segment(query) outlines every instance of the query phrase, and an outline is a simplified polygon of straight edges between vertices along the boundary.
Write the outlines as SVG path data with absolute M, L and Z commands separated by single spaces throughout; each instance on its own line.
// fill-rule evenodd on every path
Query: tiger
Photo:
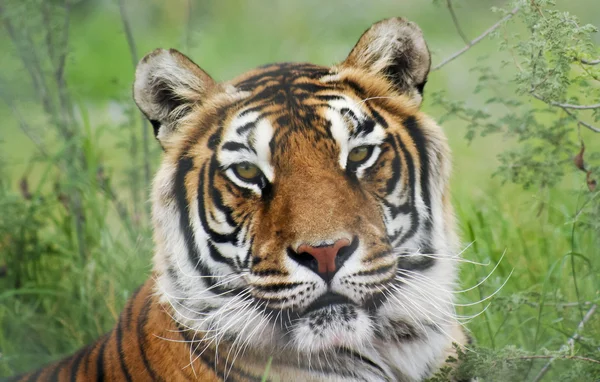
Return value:
M 373 24 L 360 38 L 343 62 L 329 67 L 305 63 L 283 63 L 261 66 L 229 81 L 217 82 L 185 55 L 174 49 L 158 49 L 143 57 L 136 69 L 132 98 L 147 118 L 164 153 L 153 183 L 151 196 L 154 249 L 152 276 L 130 297 L 113 330 L 66 359 L 21 377 L 18 381 L 189 381 L 421 381 L 433 375 L 470 342 L 456 315 L 453 299 L 458 277 L 459 240 L 449 190 L 451 163 L 449 144 L 441 127 L 420 110 L 432 59 L 420 27 L 404 18 L 389 18 Z

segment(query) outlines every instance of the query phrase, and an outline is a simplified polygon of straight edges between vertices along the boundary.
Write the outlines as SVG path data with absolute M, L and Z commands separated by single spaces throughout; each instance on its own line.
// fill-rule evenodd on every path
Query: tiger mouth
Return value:
M 327 292 L 318 298 L 314 301 L 304 310 L 303 315 L 309 315 L 317 311 L 337 305 L 356 305 L 348 298 L 340 294 L 335 293 L 331 292 Z

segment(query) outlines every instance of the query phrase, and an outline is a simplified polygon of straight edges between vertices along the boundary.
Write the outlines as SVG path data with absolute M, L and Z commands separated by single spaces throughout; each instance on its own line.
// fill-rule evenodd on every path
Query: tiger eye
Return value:
M 355 163 L 364 161 L 368 156 L 370 150 L 368 146 L 361 146 L 355 148 L 351 150 L 348 156 L 348 160 Z
M 235 165 L 235 171 L 238 176 L 245 180 L 251 180 L 255 178 L 259 175 L 260 175 L 260 171 L 258 167 L 256 165 L 249 163 L 240 163 Z

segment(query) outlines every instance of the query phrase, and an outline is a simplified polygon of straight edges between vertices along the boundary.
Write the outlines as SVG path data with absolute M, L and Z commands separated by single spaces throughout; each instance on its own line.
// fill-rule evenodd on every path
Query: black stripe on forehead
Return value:
M 239 89 L 253 93 L 245 100 L 243 106 L 251 106 L 259 110 L 268 105 L 279 105 L 291 107 L 300 103 L 304 100 L 314 97 L 315 94 L 322 91 L 334 89 L 335 85 L 321 82 L 320 79 L 329 73 L 329 69 L 309 64 L 280 64 L 267 67 L 255 74 L 233 85 Z M 257 103 L 261 105 L 254 105 Z
M 300 78 L 319 79 L 330 73 L 328 68 L 311 64 L 301 63 L 282 63 L 280 64 L 274 64 L 265 66 L 258 69 L 259 72 L 234 84 L 234 85 L 242 90 L 249 90 L 266 82 L 274 80 L 281 77 L 285 77 L 292 80 Z

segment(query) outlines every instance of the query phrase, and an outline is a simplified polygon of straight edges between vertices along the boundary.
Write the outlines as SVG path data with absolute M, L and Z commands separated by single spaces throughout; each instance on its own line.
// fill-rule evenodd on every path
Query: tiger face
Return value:
M 431 58 L 418 26 L 396 17 L 376 24 L 366 31 L 344 62 L 331 68 L 307 64 L 282 64 L 263 66 L 228 82 L 217 83 L 183 54 L 173 50 L 157 50 L 145 57 L 137 68 L 134 90 L 135 101 L 154 126 L 155 135 L 164 150 L 164 159 L 153 187 L 153 217 L 155 228 L 157 293 L 182 331 L 188 331 L 196 353 L 227 343 L 236 357 L 245 353 L 270 354 L 276 361 L 288 352 L 299 356 L 286 361 L 289 367 L 304 368 L 313 355 L 329 357 L 328 362 L 311 367 L 327 368 L 351 354 L 367 359 L 379 375 L 420 379 L 441 362 L 451 341 L 458 341 L 453 318 L 452 289 L 456 274 L 453 261 L 445 260 L 457 251 L 451 207 L 448 200 L 449 151 L 441 129 L 419 110 Z M 350 372 L 366 365 L 349 365 Z

